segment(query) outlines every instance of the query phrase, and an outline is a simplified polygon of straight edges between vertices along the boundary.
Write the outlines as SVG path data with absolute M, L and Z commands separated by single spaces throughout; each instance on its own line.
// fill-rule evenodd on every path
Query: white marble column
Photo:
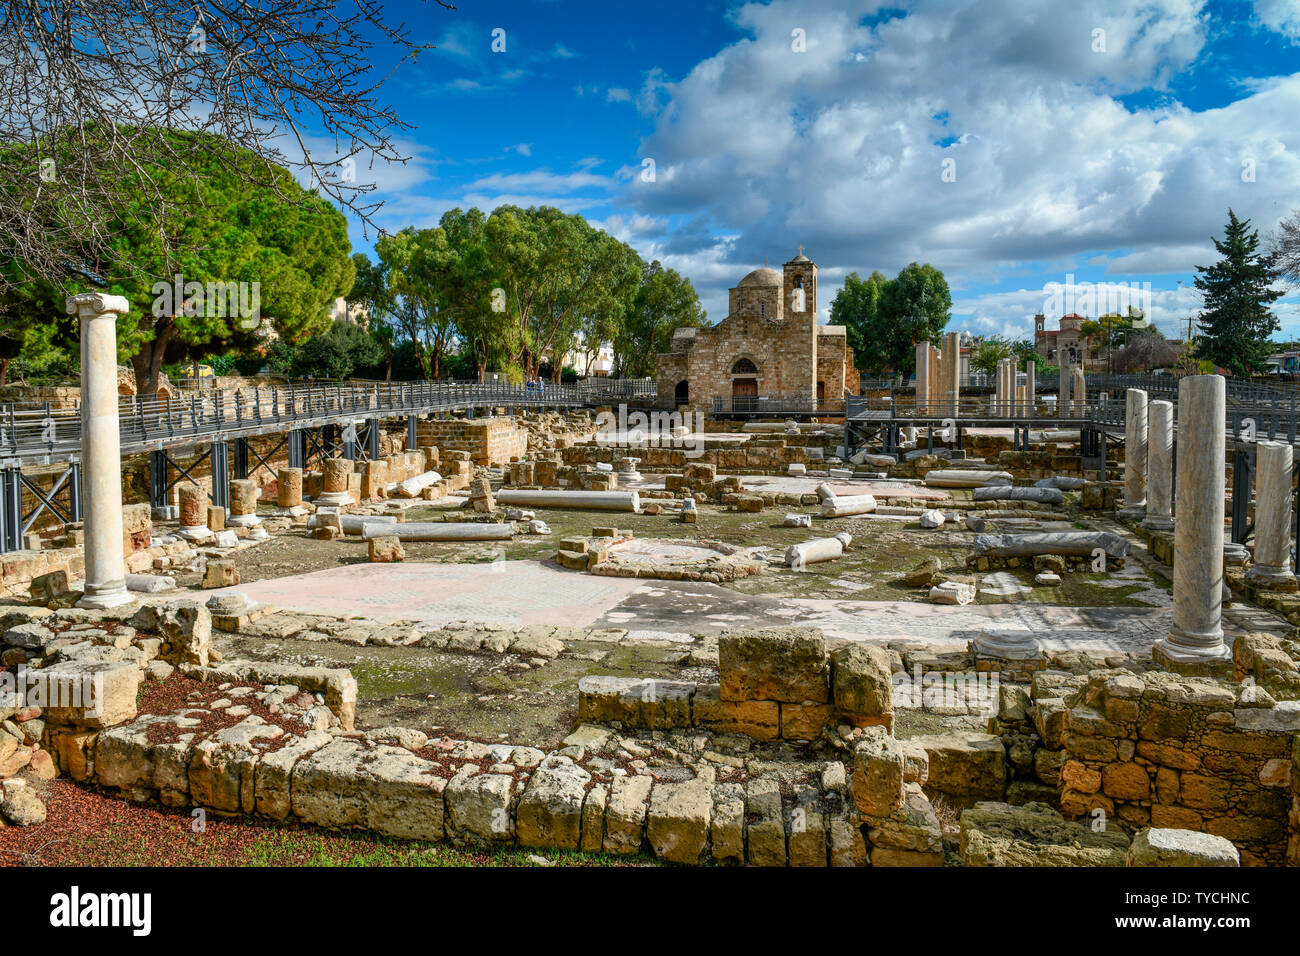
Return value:
M 1070 367 L 1062 360 L 1059 366 L 1059 378 L 1057 404 L 1057 411 L 1058 417 L 1068 417 L 1071 413 L 1072 408 L 1071 399 L 1071 389 L 1073 380 Z
M 1222 661 L 1231 655 L 1224 643 L 1221 620 L 1224 578 L 1225 450 L 1225 380 L 1219 375 L 1186 376 L 1179 382 L 1175 546 L 1173 573 L 1173 608 L 1170 635 L 1153 646 L 1153 658 L 1171 665 Z
M 1145 517 L 1142 522 L 1143 527 L 1157 531 L 1170 531 L 1174 526 L 1172 513 L 1173 495 L 1173 455 L 1174 439 L 1173 404 L 1167 401 L 1151 401 L 1148 406 L 1147 478 Z
M 943 357 L 945 385 L 948 391 L 944 398 L 948 408 L 948 414 L 955 417 L 960 414 L 960 391 L 961 357 L 960 332 L 950 332 L 945 335 L 944 342 Z
M 1146 477 L 1148 434 L 1148 393 L 1140 389 L 1127 389 L 1126 401 L 1125 458 L 1124 481 L 1124 503 L 1117 514 L 1127 518 L 1144 518 L 1146 513 Z
M 931 366 L 930 351 L 932 347 L 928 341 L 923 341 L 916 344 L 915 350 L 916 364 L 916 400 L 918 408 L 922 410 L 928 407 L 932 401 L 931 394 Z
M 1026 400 L 1025 414 L 1032 416 L 1037 414 L 1036 391 L 1036 363 L 1031 359 L 1026 362 L 1025 370 L 1026 374 L 1025 394 Z
M 1247 575 L 1250 580 L 1272 589 L 1295 590 L 1296 580 L 1291 568 L 1293 451 L 1290 444 L 1266 441 L 1256 444 L 1255 549 L 1253 563 Z
M 1072 377 L 1071 393 L 1074 416 L 1079 417 L 1086 415 L 1088 411 L 1085 369 L 1081 366 L 1074 366 L 1071 373 Z
M 125 585 L 124 536 L 118 397 L 116 317 L 129 311 L 128 301 L 120 296 L 86 292 L 66 299 L 67 312 L 79 316 L 81 343 L 81 408 L 85 583 L 80 605 L 93 608 L 111 608 L 132 602 Z

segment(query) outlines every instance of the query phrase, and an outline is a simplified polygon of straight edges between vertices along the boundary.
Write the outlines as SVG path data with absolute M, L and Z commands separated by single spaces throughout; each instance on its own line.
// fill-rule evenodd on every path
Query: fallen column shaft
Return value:
M 588 491 L 503 489 L 494 496 L 499 504 L 516 505 L 532 507 L 574 508 L 595 510 L 640 512 L 639 494 L 635 491 Z
M 419 522 L 401 523 L 378 521 L 372 521 L 365 524 L 361 532 L 363 539 L 368 540 L 381 537 L 395 537 L 402 541 L 487 541 L 510 540 L 515 535 L 512 523 L 438 522 Z
M 1109 556 L 1124 557 L 1130 553 L 1131 545 L 1124 538 L 1109 532 L 1045 532 L 1018 534 L 978 534 L 974 541 L 977 555 L 995 557 L 1027 557 L 1043 554 L 1090 556 L 1098 549 L 1104 550 Z

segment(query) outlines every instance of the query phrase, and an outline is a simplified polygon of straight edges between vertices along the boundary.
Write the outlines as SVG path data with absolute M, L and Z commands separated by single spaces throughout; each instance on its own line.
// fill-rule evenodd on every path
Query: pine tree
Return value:
M 1204 308 L 1199 317 L 1200 328 L 1195 354 L 1239 377 L 1262 371 L 1271 349 L 1270 336 L 1279 329 L 1279 323 L 1267 306 L 1282 295 L 1282 291 L 1269 288 L 1280 277 L 1271 257 L 1258 253 L 1259 237 L 1257 231 L 1248 231 L 1251 220 L 1239 220 L 1230 208 L 1224 240 L 1212 240 L 1222 259 L 1210 266 L 1197 266 L 1196 288 L 1203 294 Z

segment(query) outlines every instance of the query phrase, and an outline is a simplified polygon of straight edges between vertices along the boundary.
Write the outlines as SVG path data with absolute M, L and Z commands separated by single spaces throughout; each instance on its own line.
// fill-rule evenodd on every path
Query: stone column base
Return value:
M 227 524 L 230 526 L 251 528 L 261 524 L 262 520 L 257 514 L 242 514 L 240 515 L 230 515 L 227 519 Z
M 1144 501 L 1131 505 L 1126 504 L 1115 512 L 1118 517 L 1128 519 L 1145 519 L 1146 515 L 1146 503 Z
M 1216 647 L 1198 648 L 1175 644 L 1168 638 L 1157 641 L 1152 647 L 1152 659 L 1170 671 L 1189 676 L 1203 676 L 1226 677 L 1231 675 L 1233 663 L 1231 650 L 1228 645 L 1221 643 Z
M 210 528 L 205 525 L 203 526 L 183 526 L 179 527 L 176 533 L 181 537 L 193 542 L 205 541 L 213 537 L 213 533 Z
M 1258 564 L 1254 564 L 1246 571 L 1246 577 L 1249 582 L 1263 589 L 1288 592 L 1300 591 L 1300 583 L 1288 567 L 1275 567 Z
M 132 603 L 136 600 L 128 591 L 124 582 L 92 591 L 87 591 L 77 602 L 77 606 L 92 609 L 109 609 Z
M 348 492 L 343 492 L 323 492 L 314 500 L 314 504 L 318 507 L 325 506 L 336 507 L 349 505 L 355 503 Z
M 1174 530 L 1174 519 L 1170 516 L 1147 515 L 1141 522 L 1141 527 L 1154 531 L 1162 531 L 1166 532 Z

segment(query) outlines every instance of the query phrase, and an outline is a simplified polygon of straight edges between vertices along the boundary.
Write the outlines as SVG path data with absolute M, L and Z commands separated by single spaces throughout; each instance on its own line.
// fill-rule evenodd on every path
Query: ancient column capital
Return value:
M 93 318 L 104 315 L 124 314 L 129 311 L 130 307 L 126 297 L 96 292 L 88 292 L 68 297 L 65 302 L 67 314 L 76 314 L 81 318 Z

